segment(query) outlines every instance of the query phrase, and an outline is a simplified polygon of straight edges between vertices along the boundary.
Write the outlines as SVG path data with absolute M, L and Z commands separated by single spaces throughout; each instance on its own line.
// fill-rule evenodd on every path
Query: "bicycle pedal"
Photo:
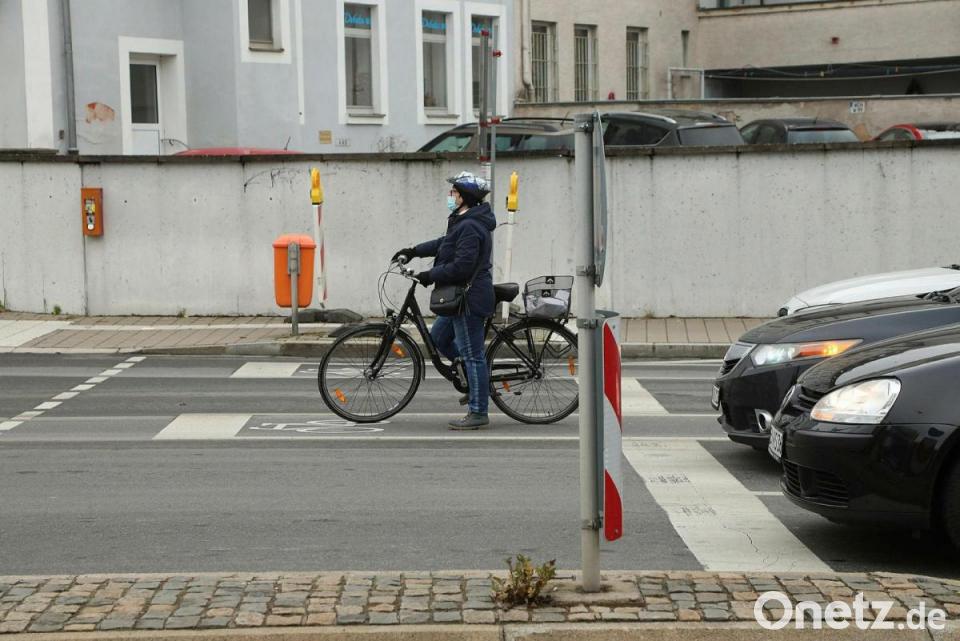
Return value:
M 464 406 L 468 404 L 469 402 L 469 395 L 464 394 L 466 395 L 461 396 L 458 401 L 459 405 Z

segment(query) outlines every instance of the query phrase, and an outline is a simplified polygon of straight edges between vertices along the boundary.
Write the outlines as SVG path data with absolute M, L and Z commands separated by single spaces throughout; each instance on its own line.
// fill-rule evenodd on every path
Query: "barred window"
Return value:
M 626 100 L 642 100 L 648 98 L 648 30 L 644 28 L 634 28 L 628 27 L 626 33 Z
M 596 27 L 592 25 L 576 25 L 574 34 L 575 48 L 575 77 L 574 100 L 579 102 L 596 101 L 598 92 L 597 63 L 597 50 Z
M 533 22 L 532 27 L 531 57 L 532 77 L 532 101 L 537 102 L 558 101 L 556 27 L 555 23 Z

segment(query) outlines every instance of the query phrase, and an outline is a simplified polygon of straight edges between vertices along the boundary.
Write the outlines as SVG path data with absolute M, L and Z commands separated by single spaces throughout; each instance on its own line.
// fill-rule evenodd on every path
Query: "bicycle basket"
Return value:
M 571 293 L 574 281 L 572 276 L 552 276 L 543 276 L 527 281 L 524 288 L 524 302 L 527 316 L 533 318 L 555 319 L 566 318 L 569 314 L 571 298 Z

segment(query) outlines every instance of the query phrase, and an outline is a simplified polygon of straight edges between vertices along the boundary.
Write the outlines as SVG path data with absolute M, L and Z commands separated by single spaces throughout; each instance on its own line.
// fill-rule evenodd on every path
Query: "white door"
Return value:
M 161 101 L 159 91 L 159 60 L 138 60 L 130 64 L 130 94 L 133 154 L 142 155 L 160 155 L 162 134 L 161 121 Z

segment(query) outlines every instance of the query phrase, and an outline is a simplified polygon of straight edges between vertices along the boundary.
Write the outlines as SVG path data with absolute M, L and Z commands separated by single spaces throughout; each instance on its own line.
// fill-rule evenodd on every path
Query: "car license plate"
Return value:
M 773 458 L 780 463 L 782 457 L 783 449 L 784 435 L 782 431 L 775 427 L 771 427 L 770 436 L 768 447 L 768 451 Z
M 713 388 L 711 400 L 711 405 L 715 411 L 720 409 L 720 399 L 719 401 L 720 393 L 720 389 L 718 385 L 714 385 Z

